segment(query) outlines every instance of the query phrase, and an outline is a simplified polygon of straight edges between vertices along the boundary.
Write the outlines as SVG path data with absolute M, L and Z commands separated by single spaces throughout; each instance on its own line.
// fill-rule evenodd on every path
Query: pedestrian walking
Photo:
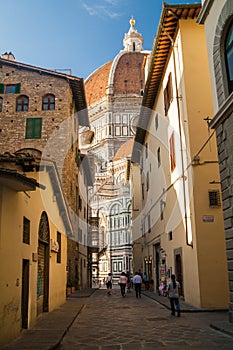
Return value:
M 177 316 L 180 317 L 180 305 L 179 301 L 180 293 L 180 284 L 176 279 L 174 274 L 171 275 L 171 280 L 168 284 L 168 288 L 167 290 L 168 296 L 170 300 L 171 311 L 171 315 L 175 316 L 175 311 L 177 311 Z
M 141 292 L 142 278 L 140 274 L 138 273 L 140 272 L 135 272 L 135 274 L 133 278 L 133 282 L 135 289 L 136 294 L 136 298 L 140 297 L 141 299 Z
M 112 287 L 112 277 L 113 279 L 112 274 L 113 273 L 109 272 L 107 278 L 106 284 L 107 290 L 108 295 L 111 295 Z
M 127 293 L 130 293 L 132 291 L 130 290 L 131 288 L 130 273 L 129 271 L 128 271 L 126 272 L 127 282 Z
M 126 274 L 123 272 L 122 272 L 120 277 L 119 279 L 119 283 L 122 297 L 125 297 L 125 292 L 126 288 L 127 280 Z

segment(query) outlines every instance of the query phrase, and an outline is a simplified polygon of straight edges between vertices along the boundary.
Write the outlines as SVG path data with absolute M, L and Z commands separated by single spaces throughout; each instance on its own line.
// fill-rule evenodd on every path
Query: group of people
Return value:
M 140 272 L 135 272 L 132 281 L 131 280 L 129 275 L 124 272 L 122 272 L 120 276 L 118 284 L 120 285 L 120 290 L 122 297 L 126 297 L 126 287 L 129 292 L 131 285 L 131 281 L 132 282 L 134 287 L 136 295 L 136 298 L 141 298 L 141 288 L 143 281 L 143 277 Z M 177 312 L 177 316 L 180 317 L 180 305 L 179 301 L 180 291 L 180 284 L 176 279 L 175 275 L 173 273 L 171 276 L 171 281 L 168 283 L 167 288 L 167 295 L 170 301 L 171 313 L 172 316 L 175 316 L 175 312 Z M 111 295 L 113 278 L 112 273 L 109 273 L 107 277 L 106 286 L 108 295 Z
M 118 284 L 120 285 L 120 290 L 122 297 L 125 297 L 126 295 L 126 289 L 129 293 L 133 283 L 133 285 L 135 289 L 137 299 L 139 297 L 141 297 L 141 293 L 142 277 L 138 272 L 136 272 L 132 279 L 132 281 L 129 273 L 122 272 L 120 276 Z M 112 289 L 113 278 L 112 273 L 109 273 L 107 277 L 106 286 L 108 295 L 111 295 Z

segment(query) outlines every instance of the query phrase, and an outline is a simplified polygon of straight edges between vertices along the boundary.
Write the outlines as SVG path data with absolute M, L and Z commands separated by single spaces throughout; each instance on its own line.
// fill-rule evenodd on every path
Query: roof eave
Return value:
M 145 139 L 147 129 L 152 113 L 153 108 L 160 86 L 166 65 L 172 43 L 171 42 L 175 35 L 180 18 L 197 18 L 201 8 L 201 3 L 190 4 L 170 5 L 166 3 L 163 3 L 163 7 L 157 33 L 153 45 L 150 61 L 150 65 L 144 92 L 136 134 L 133 150 L 132 160 L 136 161 L 138 159 L 138 155 L 139 147 L 135 144 L 143 144 Z M 160 59 L 156 59 L 161 52 Z

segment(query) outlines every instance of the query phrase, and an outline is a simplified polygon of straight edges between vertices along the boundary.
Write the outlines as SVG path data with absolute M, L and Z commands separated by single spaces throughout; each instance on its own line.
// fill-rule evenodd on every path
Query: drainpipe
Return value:
M 185 223 L 186 243 L 187 245 L 193 248 L 193 243 L 189 243 L 188 238 L 188 230 L 187 213 L 187 209 L 186 204 L 187 206 L 186 192 L 185 185 L 184 166 L 184 157 L 182 145 L 182 136 L 181 119 L 180 108 L 179 104 L 178 87 L 176 69 L 176 62 L 174 48 L 175 46 L 174 41 L 167 31 L 162 27 L 162 29 L 167 36 L 171 42 L 172 46 L 172 51 L 174 68 L 175 84 L 176 98 L 178 115 L 179 129 L 180 148 L 181 152 L 182 173 L 183 196 L 184 206 L 184 215 Z

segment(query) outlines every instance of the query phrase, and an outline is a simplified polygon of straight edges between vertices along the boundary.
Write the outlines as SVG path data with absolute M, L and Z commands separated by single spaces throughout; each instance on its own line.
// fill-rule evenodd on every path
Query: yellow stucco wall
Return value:
M 147 130 L 142 153 L 144 181 L 147 173 L 149 174 L 149 191 L 145 191 L 145 199 L 142 203 L 141 212 L 141 224 L 147 226 L 147 216 L 151 215 L 151 232 L 145 231 L 145 235 L 141 241 L 143 246 L 141 259 L 150 254 L 153 258 L 153 279 L 156 279 L 155 244 L 159 244 L 166 253 L 166 267 L 174 273 L 176 269 L 175 254 L 181 254 L 182 261 L 183 287 L 185 301 L 196 306 L 206 308 L 228 308 L 228 285 L 223 220 L 220 208 L 209 208 L 208 190 L 214 189 L 208 183 L 214 180 L 219 182 L 219 172 L 217 160 L 217 150 L 214 136 L 200 152 L 200 165 L 191 166 L 193 157 L 199 152 L 209 136 L 208 124 L 202 119 L 213 116 L 213 109 L 204 28 L 198 25 L 195 20 L 180 20 L 174 47 L 174 54 L 169 55 L 161 85 L 154 104 L 154 112 Z M 167 116 L 164 115 L 164 92 L 170 72 L 172 77 L 173 95 Z M 169 139 L 173 131 L 175 132 L 176 166 L 175 170 L 171 173 L 170 166 Z M 185 187 L 186 211 L 189 239 L 192 246 L 187 244 L 186 239 L 185 221 L 183 192 Z M 161 197 L 164 202 L 163 221 L 160 217 L 160 201 Z M 213 215 L 214 219 L 213 223 L 203 221 L 204 215 Z M 182 165 L 180 139 L 182 140 L 183 163 L 185 172 L 182 178 Z M 161 164 L 158 168 L 157 159 L 157 152 L 160 146 L 161 158 Z M 158 129 L 155 129 L 155 116 L 157 112 L 159 116 Z M 149 157 L 145 156 L 145 146 L 147 142 Z M 172 240 L 168 239 L 170 230 L 172 234 Z M 176 95 L 176 82 L 178 90 L 178 99 Z
M 17 192 L 5 187 L 0 187 L 0 200 L 1 204 L 0 211 L 0 311 L 0 326 L 1 332 L 0 343 L 1 345 L 13 340 L 17 336 L 19 336 L 21 329 L 21 305 L 22 283 L 22 265 L 23 259 L 29 260 L 29 287 L 28 310 L 28 327 L 30 328 L 34 323 L 37 317 L 37 267 L 38 263 L 36 257 L 38 250 L 38 236 L 39 224 L 42 212 L 45 210 L 41 197 L 40 190 L 37 188 L 35 192 Z M 67 255 L 65 230 L 61 218 L 57 215 L 57 224 L 49 219 L 49 208 L 46 212 L 49 220 L 50 235 L 50 239 L 57 240 L 57 231 L 61 232 L 61 264 L 56 263 L 56 253 L 50 250 L 49 267 L 49 311 L 60 305 L 65 301 L 66 295 L 66 267 Z M 30 222 L 30 244 L 23 243 L 23 219 L 24 215 Z M 47 196 L 52 196 L 53 192 L 47 175 L 47 181 L 45 181 Z M 58 210 L 56 202 L 52 202 L 52 211 Z

